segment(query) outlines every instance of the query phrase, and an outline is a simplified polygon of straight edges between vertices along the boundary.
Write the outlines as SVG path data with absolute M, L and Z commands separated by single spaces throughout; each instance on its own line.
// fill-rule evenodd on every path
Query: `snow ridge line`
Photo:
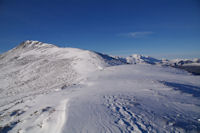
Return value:
M 64 124 L 67 122 L 67 109 L 69 105 L 68 106 L 68 101 L 70 100 L 66 99 L 62 101 L 61 100 L 60 104 L 56 110 L 57 110 L 57 114 L 56 112 L 55 117 L 57 118 L 56 122 L 50 123 L 48 124 L 46 132 L 45 130 L 44 133 L 48 132 L 49 133 L 62 133 L 63 131 Z
M 68 101 L 70 100 L 66 99 L 62 101 L 60 107 L 62 110 L 58 118 L 58 122 L 56 127 L 58 128 L 54 128 L 59 130 L 54 131 L 54 133 L 57 132 L 57 133 L 61 133 L 64 125 L 67 121 L 67 109 L 69 105 L 68 106 Z

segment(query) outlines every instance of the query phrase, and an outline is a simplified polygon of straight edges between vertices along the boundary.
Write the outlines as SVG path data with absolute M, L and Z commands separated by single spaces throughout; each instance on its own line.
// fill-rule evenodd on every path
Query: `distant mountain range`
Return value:
M 126 57 L 127 62 L 131 64 L 145 63 L 148 64 L 159 64 L 172 66 L 176 66 L 191 65 L 200 65 L 199 62 L 200 64 L 200 59 L 196 58 L 191 60 L 192 59 L 172 59 L 174 60 L 162 59 L 161 60 L 159 59 L 153 58 L 149 56 L 146 56 L 134 54 L 128 57 Z
M 139 55 L 135 54 L 125 58 L 127 62 L 127 63 L 134 64 L 147 64 L 158 65 L 169 66 L 177 68 L 183 69 L 191 73 L 196 75 L 200 75 L 200 60 L 199 58 L 191 59 L 175 59 L 171 60 L 165 59 L 157 59 L 147 56 Z
M 99 62 L 101 62 L 99 67 L 101 66 L 102 68 L 102 64 L 107 66 L 110 65 L 132 64 L 147 64 L 156 65 L 169 66 L 177 68 L 180 68 L 197 75 L 200 74 L 200 58 L 190 59 L 175 59 L 171 60 L 165 59 L 158 59 L 148 56 L 141 55 L 135 54 L 131 55 L 127 57 L 113 56 L 92 51 L 85 51 L 89 52 L 91 56 L 92 55 L 98 57 Z M 22 42 L 20 45 L 4 54 L 0 55 L 0 59 L 2 59 L 4 56 L 9 55 L 12 53 L 12 55 L 15 54 L 22 52 L 22 51 L 25 52 L 33 50 L 37 50 L 39 49 L 43 51 L 49 50 L 51 48 L 58 48 L 58 47 L 54 45 L 40 42 L 38 41 L 34 41 L 29 40 Z M 13 58 L 17 59 L 19 57 L 17 56 L 13 57 Z M 16 51 L 18 50 L 16 49 L 22 49 L 20 50 Z M 59 48 L 59 49 L 63 49 L 62 48 Z M 67 48 L 63 48 L 64 49 L 66 49 Z M 80 50 L 83 51 L 85 50 Z

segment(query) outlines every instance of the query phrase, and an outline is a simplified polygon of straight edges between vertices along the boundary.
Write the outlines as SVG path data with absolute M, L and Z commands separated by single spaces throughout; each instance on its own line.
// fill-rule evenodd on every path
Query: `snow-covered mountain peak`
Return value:
M 145 57 L 144 55 L 134 54 L 131 55 L 131 56 L 136 58 L 140 58 Z
M 28 40 L 26 41 L 25 41 L 21 43 L 20 44 L 17 48 L 16 46 L 17 50 L 19 48 L 23 48 L 23 49 L 27 48 L 31 49 L 30 48 L 32 49 L 35 48 L 50 47 L 57 47 L 54 45 L 45 43 L 37 41 L 32 40 Z
M 64 66 L 69 66 L 69 64 L 73 67 L 70 71 L 81 74 L 82 75 L 87 74 L 94 71 L 103 69 L 105 67 L 115 65 L 125 64 L 127 63 L 117 59 L 116 59 L 107 55 L 87 50 L 80 49 L 76 48 L 61 48 L 54 45 L 36 41 L 34 41 L 28 40 L 23 42 L 19 45 L 11 50 L 1 55 L 0 56 L 0 63 L 3 62 L 4 66 L 8 65 L 13 64 L 15 67 L 19 65 L 19 67 L 28 67 L 33 65 L 34 64 L 38 64 L 33 66 L 38 68 L 38 69 L 43 66 L 43 64 L 47 65 L 46 70 L 48 67 L 52 68 L 52 66 L 55 66 L 55 70 L 59 69 Z M 62 66 L 58 65 L 58 67 L 57 64 L 62 64 Z M 34 68 L 29 69 L 32 70 L 36 68 Z M 56 64 L 55 63 L 55 62 L 60 62 Z
M 23 42 L 28 45 L 31 44 L 41 44 L 43 43 L 35 40 L 27 40 Z
M 200 58 L 196 58 L 192 60 L 195 62 L 196 63 L 200 63 Z
M 132 55 L 126 58 L 127 62 L 131 64 L 143 63 L 148 64 L 155 64 L 161 62 L 161 60 L 156 59 L 149 56 L 140 55 L 136 54 L 132 54 Z

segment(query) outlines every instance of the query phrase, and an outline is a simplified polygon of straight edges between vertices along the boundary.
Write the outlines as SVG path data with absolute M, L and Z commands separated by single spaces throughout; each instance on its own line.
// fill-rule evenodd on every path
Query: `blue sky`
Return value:
M 4 52 L 14 47 L 24 40 L 35 40 L 55 44 L 62 47 L 74 47 L 92 50 L 109 54 L 125 56 L 135 53 L 153 56 L 159 58 L 191 58 L 200 57 L 200 0 L 0 0 L 0 53 Z

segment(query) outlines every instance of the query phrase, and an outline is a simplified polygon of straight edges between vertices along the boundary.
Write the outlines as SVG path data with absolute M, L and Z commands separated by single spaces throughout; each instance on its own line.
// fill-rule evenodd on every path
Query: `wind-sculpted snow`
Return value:
M 118 126 L 121 131 L 126 132 L 142 132 L 140 133 L 154 132 L 197 132 L 200 130 L 200 126 L 198 121 L 195 117 L 191 118 L 190 114 L 184 113 L 179 110 L 176 108 L 172 108 L 168 109 L 164 106 L 157 103 L 156 102 L 158 101 L 151 101 L 157 109 L 164 108 L 166 108 L 166 111 L 162 110 L 162 112 L 157 110 L 154 110 L 148 107 L 148 105 L 143 104 L 140 98 L 138 98 L 138 102 L 135 97 L 127 95 L 121 95 L 117 96 L 107 96 L 105 97 L 108 103 L 107 104 L 108 108 L 111 110 L 111 114 L 116 118 L 115 121 L 116 126 Z M 197 115 L 196 113 L 197 117 L 199 117 L 198 113 Z
M 175 132 L 191 132 L 198 133 L 200 130 L 200 97 L 199 99 L 200 80 L 200 76 L 194 76 L 182 70 L 173 68 L 167 66 L 149 65 L 153 63 L 142 62 L 132 66 L 125 58 L 119 57 L 114 57 L 96 52 L 72 48 L 60 48 L 51 44 L 42 43 L 37 41 L 27 41 L 22 43 L 17 47 L 1 55 L 0 58 L 0 133 L 5 133 L 9 132 L 14 133 L 78 133 L 133 133 L 137 132 L 146 133 L 157 133 L 164 132 L 168 133 Z M 150 57 L 140 58 L 147 61 Z M 157 63 L 157 60 L 151 59 Z
M 199 81 L 199 77 L 192 76 L 182 71 L 177 71 L 176 69 L 160 67 L 148 65 L 126 65 L 122 66 L 115 66 L 104 69 L 104 71 L 96 72 L 95 75 L 91 75 L 79 91 L 77 89 L 77 96 L 71 99 L 73 102 L 68 111 L 68 120 L 63 131 L 68 132 L 86 132 L 90 133 L 94 132 L 119 133 L 139 132 L 143 133 L 148 132 L 153 132 L 157 133 L 164 132 L 168 133 L 175 132 L 193 132 L 198 133 L 200 129 L 199 123 L 200 117 L 200 105 L 199 99 L 195 96 L 180 92 L 174 89 L 174 86 L 168 86 L 163 82 L 168 82 L 177 81 L 176 84 L 192 86 L 200 87 Z
M 22 97 L 36 93 L 45 93 L 56 89 L 63 88 L 63 86 L 70 86 L 79 82 L 81 77 L 80 74 L 86 74 L 90 72 L 94 71 L 98 69 L 103 69 L 103 67 L 108 66 L 106 62 L 98 55 L 93 52 L 88 51 L 84 50 L 69 48 L 59 48 L 53 45 L 49 44 L 42 43 L 37 41 L 27 41 L 22 43 L 17 47 L 9 51 L 1 56 L 0 65 L 0 81 L 1 87 L 0 85 L 1 94 L 0 96 L 2 99 L 0 103 L 0 106 L 2 106 L 8 102 L 12 101 L 16 100 L 16 95 Z M 8 101 L 5 97 L 11 97 Z
M 8 103 L 9 102 L 14 101 L 21 97 L 23 97 L 37 93 L 45 93 L 53 90 L 57 88 L 58 89 L 65 85 L 69 86 L 75 83 L 76 81 L 77 73 L 72 66 L 73 58 L 61 58 L 53 57 L 53 59 L 50 55 L 46 55 L 41 51 L 43 50 L 38 50 L 38 51 L 34 49 L 29 51 L 23 51 L 20 53 L 18 49 L 14 50 L 13 51 L 14 56 L 11 55 L 12 53 L 9 54 L 4 57 L 4 59 L 0 60 L 0 63 L 2 67 L 0 69 L 0 85 L 1 93 L 0 97 L 3 99 L 0 102 L 0 106 L 2 106 Z M 55 56 L 59 56 L 56 53 Z M 8 97 L 10 97 L 9 99 L 8 101 Z M 48 54 L 48 52 L 45 53 Z

